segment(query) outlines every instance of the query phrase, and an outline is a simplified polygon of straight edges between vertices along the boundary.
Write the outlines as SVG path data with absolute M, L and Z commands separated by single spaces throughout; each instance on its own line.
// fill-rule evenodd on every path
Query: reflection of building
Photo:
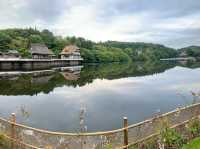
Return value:
M 182 51 L 184 52 L 181 52 L 180 57 L 187 57 L 187 55 L 186 51 Z
M 67 46 L 63 49 L 61 53 L 60 52 L 61 59 L 81 59 L 80 50 L 81 49 L 74 45 L 70 45 L 68 46 Z
M 53 76 L 54 75 L 47 76 L 43 75 L 45 76 L 41 76 L 33 77 L 31 78 L 31 82 L 35 84 L 45 84 L 49 82 L 49 81 Z
M 75 66 L 73 67 L 64 67 L 60 69 L 61 71 L 62 76 L 67 80 L 78 80 L 80 77 L 81 68 L 83 68 L 83 66 Z
M 50 59 L 55 56 L 53 52 L 49 49 L 48 48 L 45 44 L 35 43 L 36 44 L 31 44 L 30 48 L 30 52 L 32 56 L 33 59 Z
M 20 53 L 16 50 L 8 50 L 10 51 L 3 53 L 4 52 L 0 52 L 0 58 L 7 59 L 12 59 L 12 58 L 16 59 L 17 57 L 17 59 L 21 58 Z
M 61 72 L 61 73 L 66 80 L 78 80 L 80 77 L 80 75 L 75 74 L 68 72 Z

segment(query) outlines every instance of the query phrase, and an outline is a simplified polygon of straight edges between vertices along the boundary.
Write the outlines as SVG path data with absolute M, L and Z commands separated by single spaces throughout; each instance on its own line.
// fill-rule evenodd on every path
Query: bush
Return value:
M 23 58 L 31 58 L 31 54 L 29 50 L 21 48 L 21 49 L 18 50 L 18 51 Z
M 189 131 L 192 135 L 192 137 L 196 137 L 199 136 L 200 132 L 200 120 L 198 118 L 194 118 L 196 119 L 191 120 L 187 126 L 187 127 Z
M 164 128 L 161 132 L 161 141 L 165 146 L 169 148 L 172 147 L 178 148 L 182 147 L 182 146 L 184 142 L 184 140 L 182 136 L 174 129 L 166 127 L 167 128 Z

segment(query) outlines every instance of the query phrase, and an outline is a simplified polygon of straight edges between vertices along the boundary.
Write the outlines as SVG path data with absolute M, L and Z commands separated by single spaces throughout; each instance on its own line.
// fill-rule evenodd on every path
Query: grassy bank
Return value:
M 190 142 L 188 143 L 190 144 L 184 145 L 182 149 L 200 149 L 200 137 L 198 138 L 197 138 L 193 140 Z

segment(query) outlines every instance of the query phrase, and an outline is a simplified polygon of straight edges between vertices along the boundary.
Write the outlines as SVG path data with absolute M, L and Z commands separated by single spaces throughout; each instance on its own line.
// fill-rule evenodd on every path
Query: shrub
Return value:
M 166 127 L 167 128 L 162 129 L 161 134 L 161 142 L 167 147 L 172 147 L 179 148 L 183 145 L 184 141 L 183 137 L 174 129 Z
M 196 137 L 199 136 L 200 132 L 200 120 L 197 118 L 193 119 L 192 119 L 187 126 L 187 127 L 189 131 L 192 135 L 192 137 Z

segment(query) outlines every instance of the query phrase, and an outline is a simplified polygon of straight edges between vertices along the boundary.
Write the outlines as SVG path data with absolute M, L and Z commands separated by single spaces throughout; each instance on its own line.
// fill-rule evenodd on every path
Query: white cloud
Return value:
M 37 27 L 38 29 L 42 29 L 46 28 L 51 30 L 58 35 L 69 36 L 80 36 L 91 40 L 100 41 L 111 40 L 141 42 L 151 42 L 165 44 L 169 46 L 178 47 L 195 44 L 200 44 L 198 39 L 200 36 L 198 31 L 200 27 L 200 13 L 198 10 L 199 5 L 197 0 L 192 0 L 191 2 L 183 3 L 182 1 L 180 6 L 180 0 L 175 0 L 175 4 L 170 0 L 167 2 L 161 2 L 157 0 L 151 3 L 145 0 L 141 1 L 137 0 L 134 1 L 134 6 L 132 0 L 100 0 L 88 0 L 84 1 L 78 0 L 56 0 L 58 1 L 50 0 L 8 0 L 6 1 L 0 1 L 0 28 L 19 27 Z
M 157 23 L 159 24 L 155 25 L 156 28 L 161 29 L 175 30 L 188 29 L 188 28 L 191 29 L 200 29 L 200 14 L 194 14 L 190 15 L 177 18 L 169 18 L 159 22 Z

